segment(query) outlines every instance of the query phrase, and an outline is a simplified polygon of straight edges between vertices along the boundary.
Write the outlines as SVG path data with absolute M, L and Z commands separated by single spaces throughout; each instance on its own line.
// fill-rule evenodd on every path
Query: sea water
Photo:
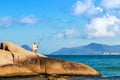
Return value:
M 84 78 L 85 77 L 81 78 L 82 77 L 74 78 L 70 79 L 73 80 L 120 80 L 120 55 L 49 55 L 49 57 L 61 59 L 66 60 L 71 62 L 75 62 L 87 64 L 88 65 L 100 72 L 102 74 L 103 78 L 92 78 L 88 77 Z

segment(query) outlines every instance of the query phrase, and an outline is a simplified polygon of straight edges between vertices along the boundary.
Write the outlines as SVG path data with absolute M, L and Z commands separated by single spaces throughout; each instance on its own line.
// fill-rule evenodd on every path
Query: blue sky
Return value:
M 120 4 L 120 0 L 108 0 L 110 1 L 104 0 L 54 0 L 13 0 L 15 1 L 9 0 L 1 0 L 0 5 L 0 41 L 8 41 L 12 42 L 21 46 L 21 45 L 25 44 L 30 46 L 31 47 L 34 41 L 38 43 L 42 36 L 41 44 L 40 42 L 39 52 L 46 54 L 50 53 L 61 48 L 66 47 L 72 47 L 84 45 L 94 42 L 99 43 L 107 44 L 111 45 L 120 44 Z

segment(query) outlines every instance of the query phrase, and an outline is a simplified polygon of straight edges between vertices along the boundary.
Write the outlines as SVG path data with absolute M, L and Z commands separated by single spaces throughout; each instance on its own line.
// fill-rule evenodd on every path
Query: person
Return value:
M 32 46 L 32 51 L 36 53 L 37 53 L 38 49 L 38 45 L 34 42 Z

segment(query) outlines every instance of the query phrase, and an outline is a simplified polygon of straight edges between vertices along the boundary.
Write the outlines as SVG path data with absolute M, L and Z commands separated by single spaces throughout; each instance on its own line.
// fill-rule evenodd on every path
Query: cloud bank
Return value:
M 107 16 L 105 16 L 101 18 L 96 18 L 92 19 L 90 23 L 88 24 L 87 25 L 87 31 L 86 29 L 87 33 L 87 36 L 90 38 L 107 37 L 115 37 L 120 31 L 120 19 L 115 16 L 105 15 Z
M 98 7 L 93 4 L 93 0 L 86 0 L 83 2 L 79 0 L 74 4 L 73 9 L 73 14 L 76 16 L 83 14 L 92 15 L 96 15 L 100 13 L 101 12 L 103 12 L 103 9 L 100 7 Z
M 19 19 L 7 16 L 5 17 L 0 18 L 0 27 L 5 28 L 11 27 L 17 24 L 23 24 L 21 25 L 25 24 L 26 25 L 37 24 L 39 20 L 39 18 L 37 18 L 33 15 L 28 15 L 30 16 L 24 16 L 20 18 Z
M 102 0 L 98 2 L 97 0 L 79 0 L 74 4 L 73 9 L 73 14 L 76 16 L 81 16 L 86 15 L 85 19 L 86 17 L 87 19 L 90 15 L 92 17 L 88 19 L 90 19 L 84 28 L 85 32 L 83 34 L 85 33 L 86 34 L 86 38 L 97 38 L 110 37 L 114 37 L 118 35 L 119 35 L 120 31 L 120 0 L 112 0 L 106 1 L 108 0 Z M 96 2 L 98 3 L 95 3 Z
M 110 1 L 105 0 L 101 0 L 101 5 L 106 9 L 112 9 L 119 8 L 120 10 L 120 0 L 108 0 Z
M 78 30 L 74 29 L 70 29 L 66 30 L 62 33 L 58 33 L 53 36 L 58 39 L 62 39 L 65 38 L 63 39 L 74 38 L 79 38 L 80 36 L 80 32 Z
M 39 19 L 34 16 L 35 15 L 29 15 L 31 16 L 26 16 L 22 17 L 19 21 L 19 23 L 24 24 L 36 24 L 37 23 Z
M 3 27 L 1 28 L 6 27 L 6 28 L 12 26 L 14 24 L 15 20 L 14 18 L 10 17 L 2 17 L 4 18 L 0 18 L 0 27 Z

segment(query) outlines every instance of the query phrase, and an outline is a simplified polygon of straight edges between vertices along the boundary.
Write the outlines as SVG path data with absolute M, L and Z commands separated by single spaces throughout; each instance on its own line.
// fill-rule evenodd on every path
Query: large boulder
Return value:
M 22 60 L 23 62 L 24 60 L 25 59 L 29 56 L 33 56 L 37 55 L 33 52 L 26 50 L 23 48 L 15 44 L 5 41 L 1 43 L 1 49 L 7 51 L 9 51 L 13 57 L 14 59 L 13 58 L 14 62 L 18 62 Z M 45 56 L 41 54 L 36 54 L 41 57 L 45 57 Z
M 64 76 L 68 75 L 79 76 L 101 76 L 101 74 L 94 69 L 84 64 L 80 63 L 70 62 L 63 60 L 51 58 L 49 58 L 43 55 L 38 53 L 34 53 L 30 51 L 28 51 L 22 48 L 21 47 L 9 42 L 3 42 L 1 43 L 0 56 L 0 76 L 8 76 L 25 75 L 50 75 L 54 76 L 55 75 L 60 75 L 58 76 L 63 75 Z
M 32 71 L 40 74 L 54 75 L 52 76 L 56 75 L 69 76 L 71 75 L 72 76 L 100 76 L 100 73 L 98 72 L 94 69 L 84 64 L 80 63 L 70 62 L 63 60 L 51 58 L 45 57 L 40 57 L 34 56 L 34 57 L 27 59 L 23 62 L 22 63 L 23 66 L 27 66 L 29 69 L 34 70 Z

